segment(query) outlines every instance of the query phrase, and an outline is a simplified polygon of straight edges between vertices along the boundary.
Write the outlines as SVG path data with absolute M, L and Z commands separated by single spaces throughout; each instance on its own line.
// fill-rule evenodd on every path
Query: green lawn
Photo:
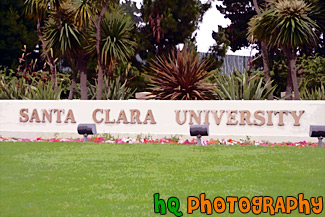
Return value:
M 260 196 L 296 196 L 300 193 L 305 193 L 305 198 L 325 196 L 325 148 L 270 147 L 212 146 L 204 147 L 180 145 L 140 144 L 67 143 L 7 142 L 0 142 L 0 216 L 28 216 L 32 217 L 55 216 L 115 216 L 119 217 L 130 216 L 162 216 L 154 213 L 153 194 L 160 193 L 160 197 L 166 200 L 170 197 L 178 197 L 180 202 L 180 211 L 186 216 L 207 216 L 196 209 L 193 215 L 187 214 L 187 196 L 193 196 L 199 197 L 200 193 L 206 193 L 206 197 L 211 200 L 218 196 L 224 197 L 229 196 L 247 197 Z M 215 216 L 256 216 L 251 213 L 247 215 L 240 213 L 236 205 L 235 214 L 223 213 Z M 304 216 L 295 210 L 291 216 Z M 309 216 L 325 216 L 325 210 L 319 215 Z M 285 214 L 278 214 L 274 216 L 289 216 Z M 166 216 L 175 216 L 169 212 Z M 259 216 L 270 216 L 268 213 Z

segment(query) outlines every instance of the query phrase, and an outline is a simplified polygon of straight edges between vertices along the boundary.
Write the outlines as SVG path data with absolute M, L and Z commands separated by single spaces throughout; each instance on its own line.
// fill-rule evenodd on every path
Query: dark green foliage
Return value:
M 123 15 L 124 11 L 111 11 L 110 13 L 106 13 L 103 20 L 102 24 L 102 28 L 103 46 L 102 45 L 103 52 L 102 56 L 104 59 L 103 61 L 106 65 L 106 60 L 112 62 L 119 60 L 125 62 L 134 54 L 134 48 L 136 44 L 133 40 L 130 33 L 134 26 L 133 22 L 128 15 Z
M 318 35 L 319 40 L 318 45 L 314 50 L 310 50 L 310 49 L 303 52 L 304 53 L 308 55 L 311 53 L 314 54 L 318 53 L 320 56 L 325 57 L 325 39 L 324 35 L 325 31 L 325 1 L 323 0 L 310 0 L 308 1 L 313 2 L 313 13 L 311 14 L 311 18 L 319 25 L 320 29 L 320 30 L 315 33 Z M 320 36 L 323 35 L 322 37 Z
M 147 86 L 147 82 L 148 82 L 143 71 L 138 70 L 137 68 L 130 63 L 120 63 L 115 69 L 113 74 L 112 75 L 113 80 L 117 77 L 121 77 L 121 82 L 125 82 L 126 80 L 126 85 L 133 90 L 136 90 L 137 92 L 141 92 L 146 90 Z
M 297 71 L 298 83 L 300 83 L 299 89 L 303 91 L 306 89 L 309 91 L 311 91 L 316 88 L 320 88 L 322 83 L 325 84 L 325 58 L 320 56 L 316 54 L 315 56 L 308 56 L 304 55 L 297 59 Z M 284 92 L 286 88 L 284 80 L 286 80 L 288 68 L 286 60 L 283 58 L 279 58 L 274 61 L 272 66 L 271 73 L 272 78 L 277 85 L 278 83 L 278 87 L 276 90 L 275 95 L 279 97 L 281 92 Z
M 222 3 L 225 6 L 216 6 L 219 11 L 227 18 L 231 20 L 231 24 L 226 28 L 226 32 L 229 36 L 231 50 L 235 51 L 250 44 L 247 40 L 247 29 L 249 20 L 253 17 L 256 13 L 254 9 L 252 0 L 223 0 Z M 325 2 L 321 0 L 306 0 L 306 2 L 312 3 L 315 7 L 312 9 L 314 10 L 312 18 L 321 27 L 322 31 L 317 34 L 319 38 L 322 32 L 324 33 L 325 23 Z M 324 36 L 319 42 L 317 47 L 312 50 L 311 49 L 303 50 L 303 53 L 309 54 L 314 53 L 318 53 L 323 57 L 325 54 L 325 41 Z M 265 0 L 257 0 L 257 1 L 261 8 L 265 8 Z
M 57 100 L 62 99 L 61 94 L 69 87 L 65 85 L 69 80 L 67 76 L 63 74 L 58 74 L 59 78 L 57 89 L 53 89 L 53 84 L 49 77 L 48 72 L 43 72 L 37 76 L 29 77 L 27 78 L 18 76 L 17 78 L 13 73 L 7 76 L 1 72 L 0 75 L 0 99 L 8 99 L 43 100 Z
M 24 9 L 24 0 L 1 0 L 0 3 L 0 65 L 8 66 L 12 68 L 16 68 L 18 64 L 18 58 L 20 57 L 23 46 L 26 45 L 29 50 L 32 51 L 38 43 L 38 38 L 36 32 L 36 23 L 32 21 L 26 19 L 22 13 Z M 33 55 L 37 55 L 35 52 Z
M 59 29 L 54 19 L 49 19 L 45 22 L 46 24 L 44 27 L 44 36 L 47 40 L 47 49 L 50 53 L 52 49 L 55 54 L 54 56 L 62 58 L 68 56 L 70 57 L 81 51 L 81 40 L 85 38 L 85 36 L 82 31 L 79 31 L 77 27 L 69 18 L 70 17 L 66 17 L 62 21 L 61 25 L 63 27 Z
M 143 5 L 141 9 L 142 15 L 141 15 L 145 25 L 140 28 L 139 40 L 140 44 L 138 49 L 141 56 L 146 59 L 153 57 L 157 54 L 166 54 L 178 44 L 184 42 L 192 37 L 192 33 L 197 29 L 198 23 L 202 21 L 203 14 L 211 5 L 209 1 L 203 5 L 200 1 L 194 0 L 155 0 L 157 1 L 149 0 L 144 0 Z
M 137 8 L 136 3 L 131 1 L 132 0 L 126 0 L 126 1 L 121 3 L 120 7 L 122 7 L 125 11 L 126 13 L 130 15 L 134 23 L 135 23 L 137 27 L 142 21 L 141 15 L 140 17 L 141 10 Z
M 210 53 L 208 56 L 212 61 L 213 65 L 213 69 L 219 68 L 223 65 L 224 61 L 224 58 L 226 55 L 227 50 L 229 45 L 230 45 L 230 41 L 228 39 L 224 29 L 220 26 L 218 26 L 218 32 L 213 31 L 212 36 L 212 37 L 215 41 L 215 43 L 214 45 L 210 47 L 209 52 Z
M 135 89 L 133 92 L 131 88 L 127 86 L 127 80 L 123 81 L 122 81 L 120 76 L 113 79 L 108 79 L 107 75 L 104 78 L 102 100 L 126 100 L 130 98 L 134 95 L 135 91 Z M 89 84 L 88 90 L 89 98 L 89 99 L 94 100 L 96 99 L 96 95 L 97 83 L 94 85 Z
M 301 87 L 300 92 L 300 98 L 303 100 L 325 100 L 325 84 L 323 84 L 319 87 L 315 87 L 310 89 L 306 88 L 306 86 Z
M 312 18 L 315 11 L 313 5 L 302 0 L 293 0 L 295 1 L 287 0 L 279 1 L 271 0 L 268 8 L 259 16 L 255 16 L 249 21 L 248 38 L 251 42 L 265 42 L 271 48 L 280 48 L 287 58 L 288 60 L 288 73 L 286 89 L 287 96 L 294 91 L 294 99 L 299 100 L 299 92 L 296 73 L 296 68 L 297 52 L 303 48 L 310 48 L 317 47 L 318 43 L 318 36 L 316 33 L 321 29 Z
M 308 56 L 310 57 L 303 56 L 298 59 L 299 63 L 297 66 L 297 71 L 298 69 L 299 74 L 301 74 L 302 78 L 301 82 L 306 85 L 307 88 L 310 89 L 317 87 L 321 87 L 323 83 L 324 85 L 325 83 L 325 58 L 317 55 L 313 56 Z
M 222 2 L 223 6 L 216 6 L 219 11 L 227 18 L 231 20 L 231 24 L 226 28 L 226 32 L 229 36 L 229 39 L 231 42 L 230 46 L 232 51 L 240 50 L 241 47 L 247 46 L 250 44 L 247 40 L 247 34 L 248 22 L 256 13 L 252 5 L 252 0 L 223 0 Z
M 281 93 L 286 91 L 286 82 L 288 70 L 288 65 L 287 61 L 284 56 L 285 55 L 280 55 L 274 58 L 277 58 L 272 62 L 271 73 L 271 77 L 274 81 L 274 83 L 278 85 L 278 87 L 275 92 L 274 95 L 280 97 Z M 299 73 L 298 75 L 298 80 L 299 78 Z
M 265 40 L 270 48 L 279 47 L 283 50 L 285 48 L 291 48 L 296 51 L 297 48 L 308 47 L 316 47 L 318 43 L 318 38 L 315 31 L 319 30 L 319 27 L 313 19 L 311 19 L 313 11 L 313 6 L 310 4 L 306 4 L 303 0 L 288 1 L 281 1 L 278 3 L 271 4 L 270 8 L 262 13 L 263 14 L 250 20 L 248 31 L 249 33 L 248 38 L 253 42 L 254 40 L 259 42 Z

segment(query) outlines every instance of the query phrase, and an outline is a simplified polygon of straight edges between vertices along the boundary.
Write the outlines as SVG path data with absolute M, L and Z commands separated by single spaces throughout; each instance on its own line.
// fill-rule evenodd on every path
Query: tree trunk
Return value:
M 299 92 L 297 79 L 296 72 L 296 62 L 297 58 L 295 50 L 291 48 L 286 47 L 282 47 L 282 49 L 286 56 L 288 60 L 288 72 L 287 81 L 286 94 L 292 94 L 292 88 L 294 92 L 294 98 L 295 100 L 299 100 Z M 290 81 L 291 83 L 291 84 L 289 83 Z
M 80 82 L 81 96 L 81 100 L 88 100 L 88 96 L 87 79 L 87 73 L 88 57 L 85 55 L 78 55 L 76 61 L 77 62 L 76 64 L 77 70 L 80 75 Z
M 263 61 L 264 75 L 264 79 L 265 83 L 270 82 L 271 80 L 270 70 L 269 63 L 267 47 L 265 40 L 261 42 L 262 56 Z M 273 93 L 272 93 L 268 96 L 268 100 L 273 100 Z M 268 92 L 272 87 L 272 85 L 270 85 L 266 87 Z
M 69 95 L 68 99 L 71 100 L 73 99 L 74 91 L 76 88 L 77 78 L 77 74 L 79 73 L 74 72 L 72 76 L 72 79 L 70 88 Z
M 46 56 L 46 61 L 49 66 L 52 80 L 54 89 L 57 91 L 57 74 L 56 74 L 54 58 L 50 56 L 46 49 L 46 43 L 42 35 L 41 28 L 41 22 L 40 18 L 38 18 L 37 23 L 37 31 L 40 42 L 41 40 L 42 52 L 44 52 Z
M 61 33 L 62 27 L 62 23 L 61 25 L 62 18 L 61 14 L 60 5 L 59 1 L 56 1 L 56 5 L 55 7 L 57 15 L 58 21 L 57 19 L 57 24 L 60 31 Z
M 291 95 L 293 90 L 293 86 L 291 73 L 290 64 L 288 66 L 287 78 L 286 89 L 286 95 L 290 95 L 289 94 Z M 286 100 L 292 100 L 292 96 L 288 97 L 287 96 Z
M 96 98 L 98 100 L 102 100 L 103 88 L 103 74 L 104 76 L 103 70 L 103 66 L 99 66 L 98 72 L 97 83 Z
M 55 93 L 57 90 L 57 76 L 54 63 L 52 62 L 50 65 L 49 63 L 50 67 L 50 71 L 53 84 L 54 89 L 55 87 Z
M 296 70 L 296 62 L 297 58 L 295 54 L 293 54 L 290 56 L 289 63 L 291 72 L 290 72 L 292 79 L 293 88 L 294 92 L 294 99 L 296 100 L 300 100 L 299 95 L 298 83 L 297 79 Z
M 268 56 L 267 45 L 265 41 L 263 41 L 261 42 L 262 56 L 263 61 L 264 75 L 264 80 L 266 83 L 270 81 L 271 79 L 270 72 L 269 61 Z M 257 0 L 253 0 L 253 4 L 256 12 L 257 12 L 258 16 L 262 15 L 261 14 L 261 12 L 258 6 Z M 273 95 L 272 93 L 268 96 L 268 100 L 273 100 Z M 272 87 L 272 85 L 269 85 L 267 88 L 268 92 Z
M 101 58 L 102 48 L 100 47 L 101 39 L 101 23 L 106 10 L 107 5 L 108 1 L 104 1 L 103 6 L 97 20 L 96 25 L 96 48 L 98 63 L 98 76 L 97 80 L 98 84 L 97 83 L 96 98 L 97 100 L 101 100 L 102 98 L 103 88 L 103 84 L 104 66 Z

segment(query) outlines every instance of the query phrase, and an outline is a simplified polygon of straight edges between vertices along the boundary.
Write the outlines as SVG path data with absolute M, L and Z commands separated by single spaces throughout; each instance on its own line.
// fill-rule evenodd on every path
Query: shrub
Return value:
M 103 84 L 103 94 L 102 99 L 105 100 L 105 99 L 110 100 L 126 100 L 130 98 L 134 94 L 135 90 L 134 91 L 129 87 L 127 87 L 127 78 L 122 84 L 121 78 L 120 76 L 114 79 L 110 79 L 110 81 L 105 75 Z M 97 81 L 95 85 L 93 85 L 89 83 L 88 87 L 89 99 L 93 100 L 97 98 L 96 97 Z
M 236 71 L 229 76 L 222 74 L 217 74 L 216 79 L 217 86 L 216 91 L 217 95 L 217 99 L 224 100 L 263 100 L 267 99 L 270 94 L 273 93 L 277 86 L 275 85 L 267 92 L 267 87 L 271 85 L 273 81 L 271 81 L 265 84 L 263 81 L 263 78 L 259 78 L 257 74 L 253 76 L 249 77 L 247 73 L 242 74 Z
M 205 83 L 205 80 L 212 74 L 208 70 L 211 64 L 207 59 L 200 60 L 198 55 L 192 50 L 185 46 L 181 52 L 178 48 L 176 55 L 174 51 L 167 57 L 161 56 L 157 56 L 156 60 L 151 62 L 148 68 L 149 88 L 153 95 L 156 95 L 156 99 L 167 100 L 207 100 L 215 98 L 212 84 Z
M 303 56 L 298 59 L 302 62 L 297 66 L 299 72 L 302 76 L 302 80 L 300 81 L 310 90 L 315 88 L 313 87 L 317 87 L 321 88 L 325 79 L 325 58 L 317 55 L 313 56 L 307 56 L 309 57 Z
M 58 85 L 56 89 L 53 88 L 53 83 L 50 78 L 49 72 L 45 71 L 39 71 L 31 75 L 27 73 L 23 76 L 18 72 L 18 73 L 12 70 L 7 71 L 3 70 L 0 70 L 0 99 L 20 99 L 43 100 L 57 100 L 61 99 L 61 95 L 63 92 L 68 90 L 70 82 L 68 75 L 62 73 L 58 73 Z
M 0 75 L 0 99 L 22 99 L 22 97 L 28 94 L 28 91 L 25 86 L 26 82 L 27 82 L 25 78 L 21 78 L 13 77 L 12 79 L 8 80 L 6 78 L 4 74 Z
M 305 84 L 305 86 L 301 88 L 300 93 L 300 99 L 305 100 L 325 100 L 325 85 L 323 84 L 322 83 L 320 87 L 315 87 L 311 89 L 308 89 Z
M 38 81 L 34 78 L 28 82 L 25 78 L 21 77 L 22 78 L 13 77 L 10 81 L 6 80 L 2 74 L 0 77 L 0 99 L 9 99 L 44 100 L 60 100 L 62 91 L 63 90 L 59 84 L 56 90 L 53 87 L 53 82 L 51 81 L 46 82 L 42 81 Z
M 26 84 L 24 85 L 28 91 L 27 92 L 24 96 L 22 96 L 23 99 L 38 100 L 60 100 L 62 91 L 63 91 L 60 84 L 59 83 L 55 90 L 55 88 L 53 88 L 54 85 L 52 81 L 51 80 L 47 82 L 41 81 L 37 82 L 34 78 L 33 80 L 33 84 L 32 85 Z

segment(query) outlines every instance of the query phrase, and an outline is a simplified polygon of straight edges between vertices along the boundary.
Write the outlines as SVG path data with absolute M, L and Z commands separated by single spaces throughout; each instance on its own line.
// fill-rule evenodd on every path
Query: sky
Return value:
M 196 42 L 197 40 L 198 50 L 200 52 L 207 52 L 210 46 L 214 45 L 214 41 L 212 37 L 212 31 L 216 31 L 216 33 L 218 29 L 218 25 L 221 25 L 223 27 L 227 27 L 232 22 L 228 19 L 225 19 L 223 15 L 216 9 L 215 5 L 217 4 L 221 4 L 221 2 L 219 1 L 214 1 L 212 4 L 211 8 L 204 14 L 202 23 L 199 24 L 199 29 L 194 33 L 197 33 Z M 227 54 L 234 55 L 253 56 L 256 52 L 256 50 L 251 49 L 253 48 L 248 47 L 241 50 L 235 51 L 237 52 L 232 52 L 229 47 Z M 140 8 L 142 3 L 142 0 L 132 0 L 132 1 L 137 3 L 137 7 Z M 202 2 L 206 2 L 206 0 L 201 0 Z

